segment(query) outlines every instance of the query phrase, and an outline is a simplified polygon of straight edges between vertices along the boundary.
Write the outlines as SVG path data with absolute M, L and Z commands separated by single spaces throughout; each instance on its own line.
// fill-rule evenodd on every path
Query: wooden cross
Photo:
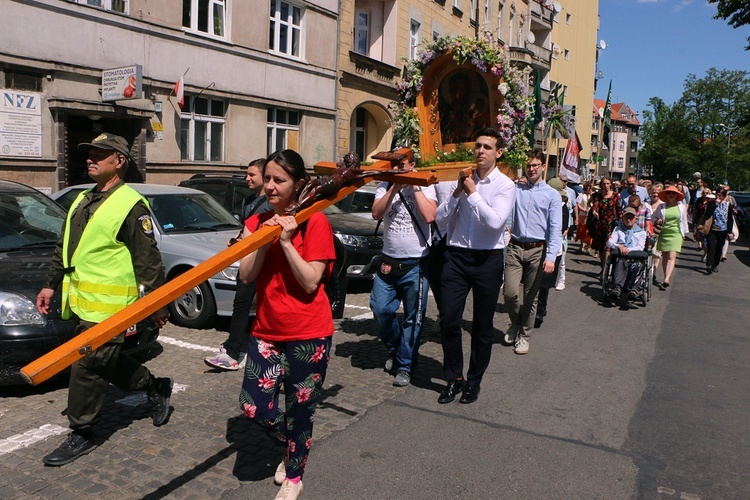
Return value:
M 126 330 L 130 326 L 150 316 L 183 294 L 252 252 L 272 241 L 281 234 L 281 228 L 277 226 L 265 226 L 260 228 L 249 237 L 243 239 L 188 271 L 182 274 L 103 321 L 22 368 L 21 375 L 26 382 L 33 385 L 38 385 L 66 368 Z M 334 196 L 317 201 L 295 215 L 296 222 L 300 224 L 322 210 L 352 193 L 366 182 L 366 178 L 357 180 L 354 184 L 344 187 Z M 424 186 L 430 185 L 436 181 L 434 174 L 419 172 L 384 174 L 378 178 L 391 182 Z M 382 160 L 366 168 L 367 171 L 378 172 L 391 169 L 391 162 Z M 323 170 L 332 164 L 335 169 L 336 163 L 324 162 L 316 165 L 316 171 Z

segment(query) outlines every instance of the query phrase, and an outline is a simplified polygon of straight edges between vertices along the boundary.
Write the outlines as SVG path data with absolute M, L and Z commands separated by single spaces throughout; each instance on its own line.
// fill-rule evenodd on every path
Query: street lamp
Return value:
M 729 126 L 723 123 L 720 123 L 719 126 L 725 128 L 727 131 L 728 136 L 727 145 L 727 158 L 725 166 L 725 173 L 724 184 L 728 184 L 728 169 L 729 157 L 731 142 L 731 135 L 732 131 L 738 129 L 740 126 Z

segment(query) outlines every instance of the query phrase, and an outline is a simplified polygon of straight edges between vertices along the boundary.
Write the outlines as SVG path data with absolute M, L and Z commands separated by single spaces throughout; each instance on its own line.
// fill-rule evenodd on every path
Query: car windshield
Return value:
M 51 246 L 57 243 L 65 217 L 65 213 L 58 205 L 41 193 L 35 192 L 24 192 L 2 191 L 0 195 L 0 251 L 9 251 L 40 246 Z
M 225 210 L 212 198 L 207 194 L 172 194 L 150 195 L 146 196 L 153 212 L 160 230 L 165 233 L 191 231 L 212 231 L 232 229 L 237 231 L 240 227 L 240 223 Z

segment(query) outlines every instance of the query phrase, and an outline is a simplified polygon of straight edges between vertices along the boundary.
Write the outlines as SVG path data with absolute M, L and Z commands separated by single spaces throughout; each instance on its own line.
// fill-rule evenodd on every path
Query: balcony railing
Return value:
M 533 21 L 539 22 L 548 28 L 552 28 L 552 9 L 542 4 L 540 0 L 532 0 L 531 3 L 531 16 Z

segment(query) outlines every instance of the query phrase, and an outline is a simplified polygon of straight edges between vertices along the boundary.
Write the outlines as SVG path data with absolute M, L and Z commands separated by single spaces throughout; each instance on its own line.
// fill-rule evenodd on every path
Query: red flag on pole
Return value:
M 185 101 L 184 96 L 184 75 L 174 84 L 174 93 L 177 99 L 177 102 L 179 106 L 180 110 L 182 110 L 184 106 Z
M 580 152 L 582 148 L 577 132 L 574 132 L 574 136 L 568 139 L 562 163 L 562 173 L 565 173 L 569 180 L 574 183 L 580 183 Z

